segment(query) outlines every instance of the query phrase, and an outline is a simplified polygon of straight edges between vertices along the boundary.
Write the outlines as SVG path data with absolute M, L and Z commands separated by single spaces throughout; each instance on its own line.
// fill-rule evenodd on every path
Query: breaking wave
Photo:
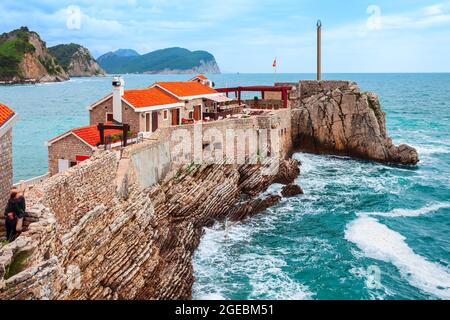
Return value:
M 440 210 L 441 209 L 450 208 L 450 203 L 446 202 L 441 203 L 436 203 L 417 209 L 407 209 L 401 208 L 395 209 L 389 212 L 368 212 L 360 213 L 359 215 L 381 216 L 386 217 L 416 217 Z
M 405 237 L 380 223 L 375 219 L 366 215 L 361 215 L 355 220 L 347 225 L 345 232 L 345 238 L 359 247 L 367 257 L 391 263 L 398 268 L 402 276 L 412 285 L 430 294 L 442 299 L 450 299 L 450 270 L 442 265 L 428 261 L 427 259 L 417 254 L 409 247 L 405 241 Z

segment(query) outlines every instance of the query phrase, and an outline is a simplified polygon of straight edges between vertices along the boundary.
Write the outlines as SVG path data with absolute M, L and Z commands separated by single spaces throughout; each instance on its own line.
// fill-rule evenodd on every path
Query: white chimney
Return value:
M 122 97 L 124 94 L 124 87 L 125 83 L 122 77 L 118 76 L 117 76 L 115 77 L 114 77 L 112 82 L 113 90 L 113 119 L 118 122 L 122 124 Z

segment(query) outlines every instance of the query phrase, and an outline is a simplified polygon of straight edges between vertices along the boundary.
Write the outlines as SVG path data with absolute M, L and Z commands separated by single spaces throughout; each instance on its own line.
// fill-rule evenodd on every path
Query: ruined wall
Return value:
M 266 96 L 264 100 L 259 99 L 256 101 L 253 99 L 243 101 L 243 103 L 250 107 L 250 108 L 257 109 L 273 109 L 277 110 L 283 108 L 284 108 L 284 104 L 283 100 L 270 98 L 270 99 L 267 97 L 268 93 L 266 93 Z
M 58 173 L 58 159 L 65 159 L 70 161 L 68 162 L 76 162 L 76 155 L 85 156 L 92 156 L 93 152 L 92 148 L 73 135 L 68 136 L 55 142 L 48 146 L 48 168 L 51 175 L 54 175 Z
M 354 82 L 342 80 L 325 80 L 321 81 L 309 80 L 303 80 L 299 82 L 299 95 L 300 101 L 315 95 L 322 94 L 333 91 L 337 89 L 342 90 L 348 89 L 349 87 L 358 86 Z
M 0 201 L 0 240 L 5 236 L 4 220 L 3 219 L 4 215 L 3 215 L 9 196 L 12 185 L 13 174 L 12 165 L 12 129 L 10 129 L 2 136 L 0 136 Z

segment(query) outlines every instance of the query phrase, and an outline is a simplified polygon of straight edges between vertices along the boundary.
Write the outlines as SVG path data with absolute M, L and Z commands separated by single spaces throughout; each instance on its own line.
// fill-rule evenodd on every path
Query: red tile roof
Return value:
M 90 126 L 82 127 L 80 128 L 72 129 L 71 132 L 90 145 L 95 147 L 96 146 L 100 143 L 100 134 L 96 125 L 92 125 Z M 118 129 L 108 129 L 106 130 L 105 131 L 105 136 L 118 134 L 122 133 L 122 130 Z
M 174 94 L 179 97 L 199 96 L 203 95 L 212 94 L 217 94 L 217 91 L 210 87 L 197 82 L 190 81 L 188 82 L 158 82 L 154 84 L 157 85 Z
M 206 76 L 202 75 L 198 75 L 196 76 L 189 81 L 193 81 L 197 79 L 204 80 L 209 80 Z
M 130 103 L 136 108 L 141 108 L 155 106 L 177 103 L 181 102 L 178 99 L 158 88 L 147 88 L 147 89 L 125 90 L 123 98 Z
M 0 103 L 0 126 L 1 126 L 7 122 L 10 118 L 12 118 L 15 113 L 14 112 L 14 111 L 7 107 L 7 106 Z

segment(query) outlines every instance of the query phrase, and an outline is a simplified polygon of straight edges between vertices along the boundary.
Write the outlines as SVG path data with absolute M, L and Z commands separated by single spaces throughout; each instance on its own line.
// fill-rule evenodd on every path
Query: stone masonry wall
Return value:
M 0 198 L 0 221 L 1 225 L 0 230 L 0 239 L 4 237 L 5 233 L 3 220 L 3 215 L 5 207 L 9 197 L 10 191 L 12 184 L 13 175 L 12 164 L 12 128 L 4 134 L 4 135 L 0 137 Z
M 83 215 L 100 205 L 106 205 L 110 203 L 114 197 L 115 188 L 114 184 L 118 162 L 118 154 L 115 152 L 105 152 L 103 156 L 95 161 L 86 161 L 82 162 L 77 166 L 57 175 L 46 181 L 36 189 L 41 191 L 45 196 L 43 204 L 51 210 L 55 217 L 61 230 L 67 230 L 77 224 Z

